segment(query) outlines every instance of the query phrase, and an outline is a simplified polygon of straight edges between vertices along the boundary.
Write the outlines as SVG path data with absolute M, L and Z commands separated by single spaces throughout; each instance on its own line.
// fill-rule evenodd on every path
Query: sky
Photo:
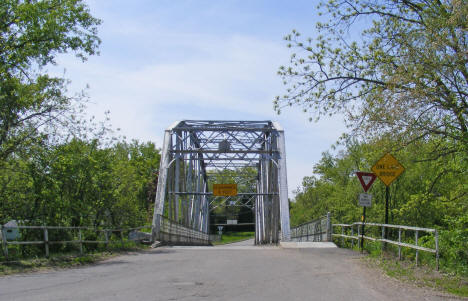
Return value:
M 276 95 L 283 95 L 286 91 L 277 72 L 280 65 L 287 65 L 291 53 L 282 37 L 296 29 L 305 36 L 316 36 L 314 28 L 318 18 L 315 1 L 245 1 L 225 0 L 221 1 L 187 0 L 156 1 L 152 0 L 88 0 L 88 4 L 92 15 L 103 21 L 98 34 L 102 41 L 99 56 L 92 56 L 84 64 L 72 55 L 61 55 L 53 72 L 65 72 L 65 76 L 71 80 L 70 93 L 77 92 L 88 86 L 87 93 L 91 99 L 86 113 L 103 120 L 105 111 L 110 111 L 110 119 L 114 128 L 120 128 L 120 133 L 128 138 L 154 142 L 160 149 L 164 130 L 175 121 L 187 119 L 196 120 L 277 120 L 285 130 L 289 194 L 290 198 L 295 197 L 293 192 L 301 184 L 303 177 L 312 175 L 313 167 L 345 130 L 344 122 L 341 117 L 325 118 L 316 123 L 307 121 L 309 116 L 297 108 L 287 108 L 278 116 L 273 109 L 273 100 Z

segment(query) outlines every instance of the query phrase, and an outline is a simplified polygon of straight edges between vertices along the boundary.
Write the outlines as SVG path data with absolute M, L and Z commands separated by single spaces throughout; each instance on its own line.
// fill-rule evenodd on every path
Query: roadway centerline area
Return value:
M 413 287 L 383 276 L 377 271 L 365 267 L 359 259 L 359 254 L 348 249 L 330 248 L 287 249 L 279 247 L 256 247 L 247 245 L 234 247 L 205 247 L 196 249 L 188 247 L 163 247 L 117 257 L 86 267 L 0 277 L 0 300 L 22 301 L 39 300 L 179 300 L 317 300 L 447 300 L 447 296 L 441 296 L 431 291 Z

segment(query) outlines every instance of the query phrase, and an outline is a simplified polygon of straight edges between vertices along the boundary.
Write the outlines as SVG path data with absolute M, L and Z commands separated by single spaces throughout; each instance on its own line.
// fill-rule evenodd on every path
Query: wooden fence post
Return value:
M 43 231 L 44 229 L 44 238 L 45 254 L 46 258 L 49 258 L 49 244 L 48 231 L 47 227 L 44 226 Z
M 341 239 L 341 244 L 343 248 L 344 245 L 344 236 L 342 236 Z M 342 229 L 341 234 L 344 235 L 344 226 L 342 226 L 341 229 L 341 231 Z
M 81 229 L 78 229 L 78 234 L 80 249 L 80 255 L 84 254 L 83 253 L 83 246 L 82 237 L 82 233 Z
M 2 241 L 3 250 L 6 260 L 8 260 L 8 245 L 6 237 L 6 232 L 5 228 L 0 225 L 1 229 Z
M 105 234 L 105 243 L 107 249 L 109 245 L 109 234 L 107 228 L 104 232 Z

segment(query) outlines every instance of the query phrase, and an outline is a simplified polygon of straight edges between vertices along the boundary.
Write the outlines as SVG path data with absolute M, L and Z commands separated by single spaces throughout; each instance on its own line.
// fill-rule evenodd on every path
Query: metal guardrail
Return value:
M 330 217 L 330 213 L 327 213 L 327 215 L 319 218 L 310 222 L 304 223 L 296 227 L 291 229 L 291 240 L 300 242 L 305 241 L 331 241 L 331 235 L 332 233 Z
M 336 234 L 332 232 L 332 236 L 341 237 L 343 243 L 345 239 L 351 239 L 352 248 L 354 240 L 360 241 L 361 239 L 374 241 L 375 242 L 381 242 L 383 247 L 385 243 L 393 244 L 398 246 L 398 255 L 400 261 L 402 258 L 401 248 L 404 247 L 410 248 L 416 250 L 415 257 L 416 264 L 418 264 L 418 259 L 419 251 L 423 251 L 433 253 L 435 253 L 436 261 L 436 269 L 439 270 L 439 245 L 438 232 L 436 229 L 399 225 L 372 223 L 367 223 L 357 222 L 352 224 L 333 224 L 332 227 L 341 227 L 341 234 Z M 419 232 L 423 232 L 434 233 L 435 249 L 423 247 L 418 245 Z M 363 235 L 361 233 L 362 226 L 366 227 L 367 226 L 382 227 L 382 234 L 381 239 Z M 415 237 L 413 244 L 402 242 L 402 230 L 414 231 Z M 398 229 L 398 241 L 388 239 L 385 239 L 385 229 L 387 228 Z M 345 234 L 345 229 L 350 227 L 351 235 Z M 354 235 L 354 226 L 357 226 L 357 235 Z
M 0 225 L 1 241 L 3 252 L 7 261 L 9 256 L 8 245 L 44 245 L 45 252 L 45 256 L 49 258 L 49 246 L 52 244 L 79 244 L 80 250 L 80 254 L 83 254 L 83 244 L 91 243 L 92 244 L 97 244 L 102 243 L 108 245 L 110 241 L 109 238 L 111 233 L 120 232 L 120 236 L 122 237 L 122 232 L 127 231 L 140 230 L 148 227 L 144 226 L 132 228 L 114 229 L 101 229 L 90 227 L 81 227 L 59 226 L 24 226 L 20 225 L 12 227 L 8 227 Z M 14 229 L 34 229 L 43 231 L 43 240 L 31 241 L 27 241 L 7 240 L 7 231 Z M 49 240 L 49 230 L 76 230 L 78 231 L 76 239 L 72 240 L 56 241 Z M 89 240 L 83 239 L 83 230 L 89 230 L 97 232 L 104 232 L 104 240 Z
M 159 233 L 157 239 L 161 241 L 169 243 L 182 244 L 192 244 L 209 245 L 210 241 L 209 234 L 204 232 L 198 231 L 194 229 L 189 228 L 165 217 L 160 215 L 160 224 Z

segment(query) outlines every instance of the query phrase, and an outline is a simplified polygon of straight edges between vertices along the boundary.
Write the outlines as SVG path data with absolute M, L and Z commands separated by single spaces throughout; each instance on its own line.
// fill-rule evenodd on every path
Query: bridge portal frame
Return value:
M 187 228 L 187 236 L 204 234 L 208 237 L 209 227 L 210 197 L 209 184 L 213 182 L 212 176 L 225 169 L 238 171 L 245 167 L 256 168 L 258 172 L 256 182 L 256 191 L 243 194 L 256 199 L 251 203 L 255 213 L 256 234 L 255 243 L 260 244 L 276 243 L 280 240 L 278 235 L 280 227 L 283 241 L 290 241 L 290 228 L 284 129 L 277 122 L 267 121 L 252 121 L 184 120 L 175 122 L 165 130 L 162 150 L 152 226 L 152 238 L 156 240 L 167 237 L 168 233 L 164 233 L 163 221 L 169 220 Z

